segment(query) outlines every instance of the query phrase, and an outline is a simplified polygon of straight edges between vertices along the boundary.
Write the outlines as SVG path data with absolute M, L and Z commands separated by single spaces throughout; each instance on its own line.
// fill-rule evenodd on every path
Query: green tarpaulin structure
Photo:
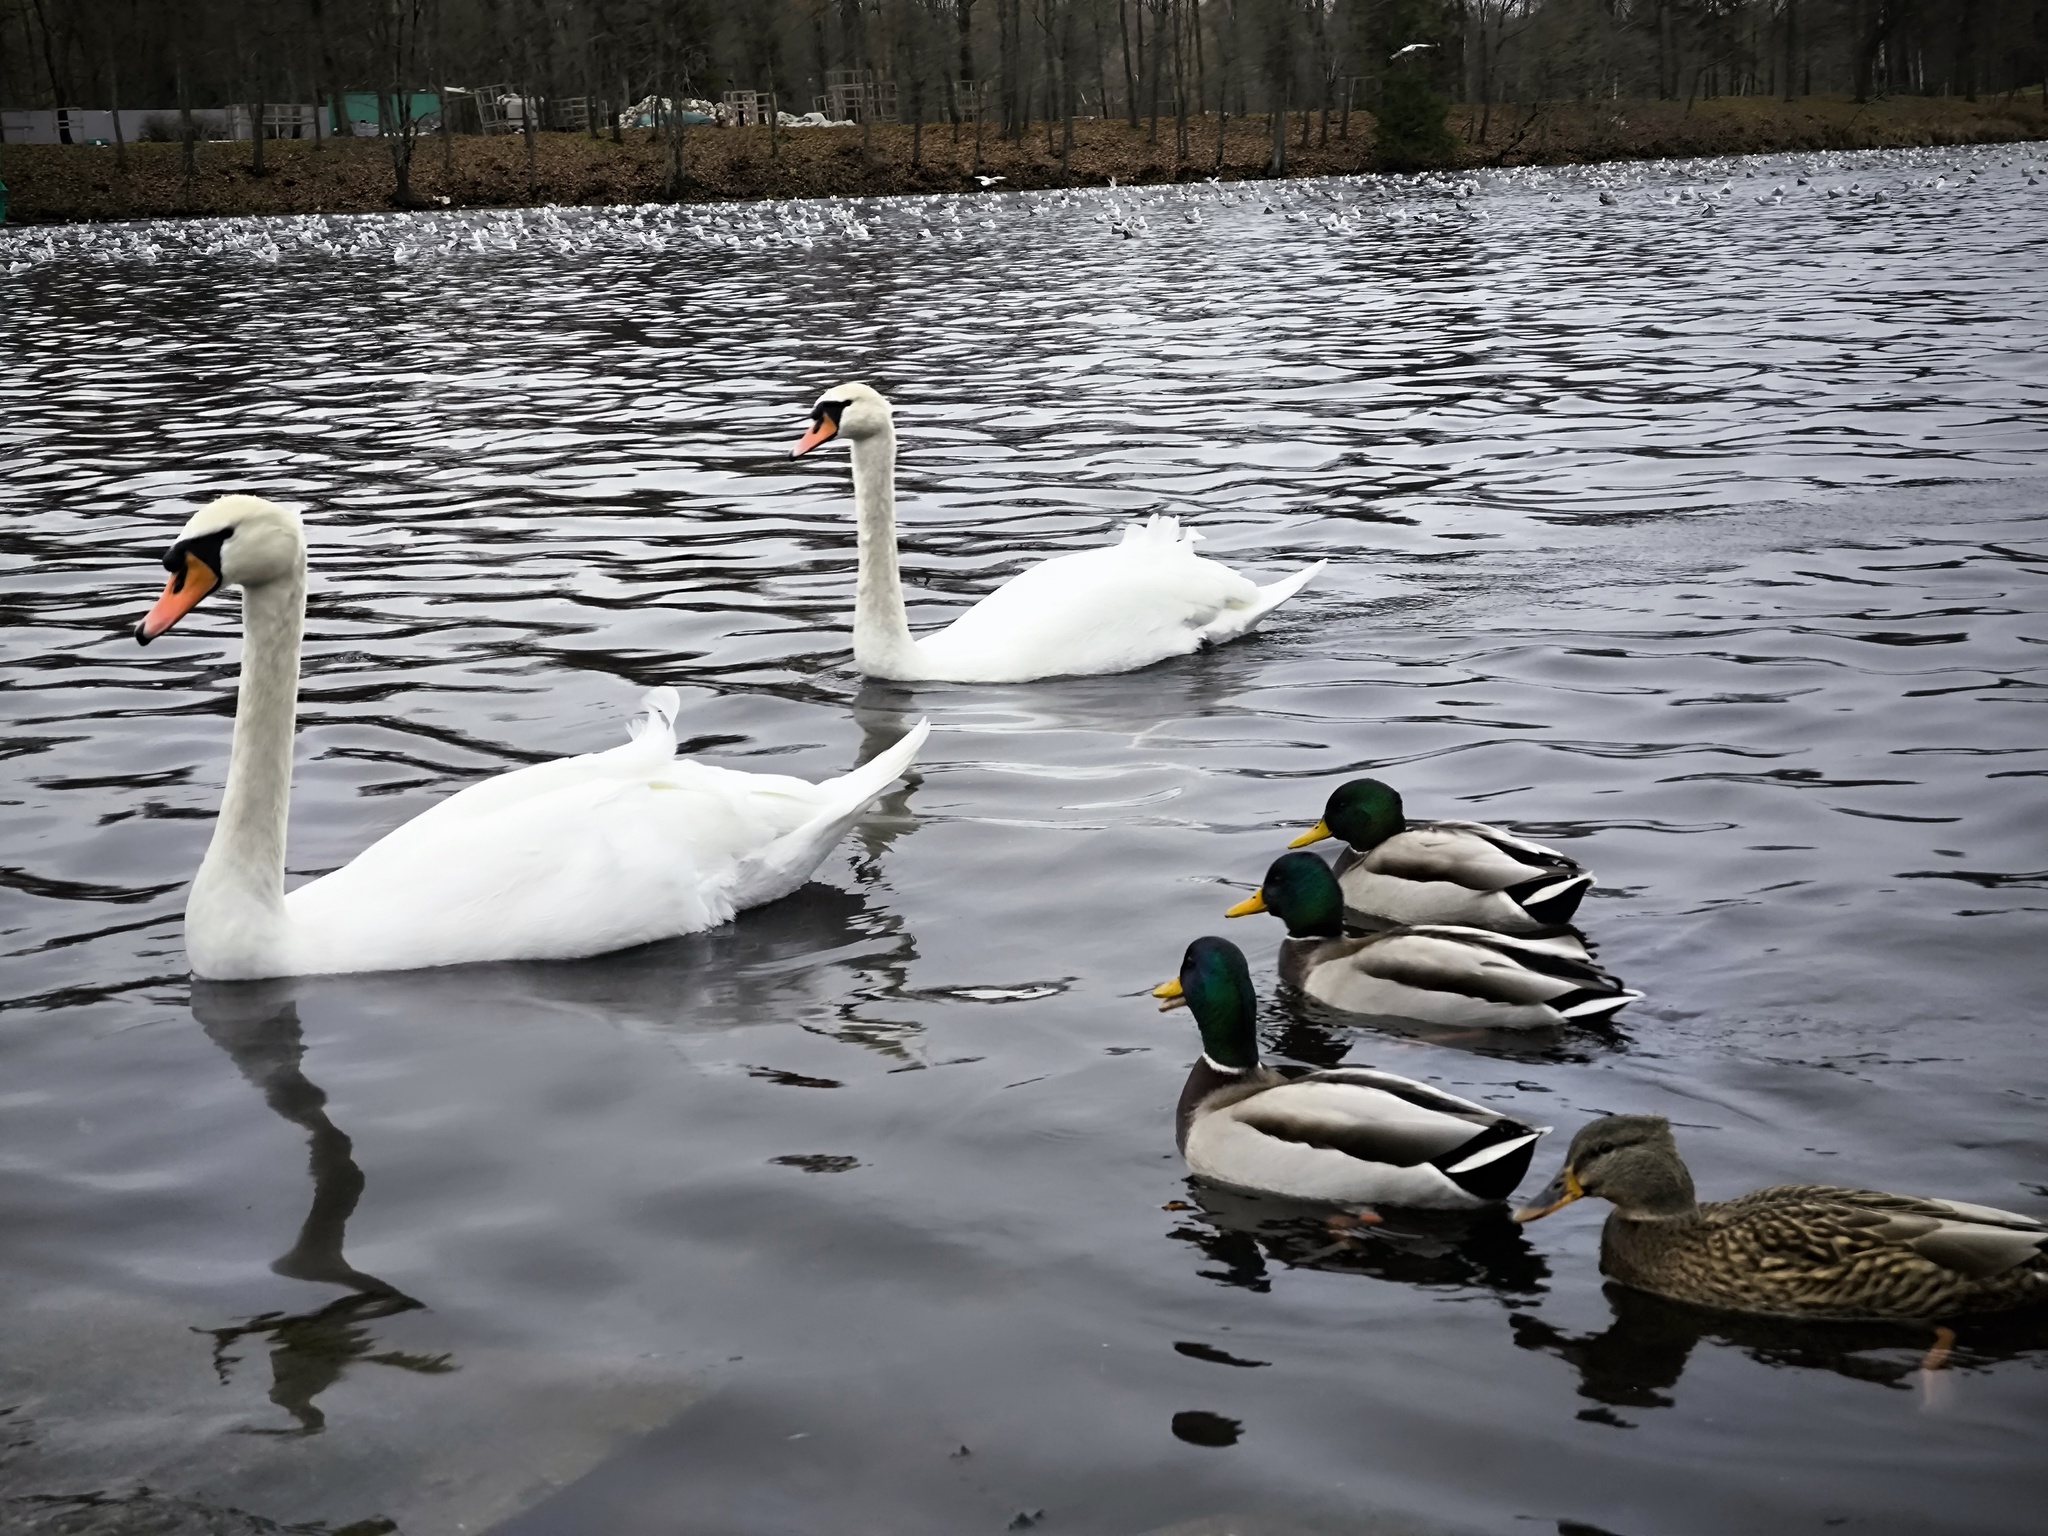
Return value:
M 338 132 L 352 133 L 357 131 L 356 124 L 366 124 L 380 132 L 388 125 L 396 128 L 399 104 L 396 96 L 383 97 L 384 111 L 380 116 L 378 93 L 369 92 L 343 93 L 341 100 L 347 127 L 336 126 Z M 430 117 L 438 121 L 441 111 L 441 102 L 438 93 L 417 92 L 410 95 L 410 116 L 415 123 Z

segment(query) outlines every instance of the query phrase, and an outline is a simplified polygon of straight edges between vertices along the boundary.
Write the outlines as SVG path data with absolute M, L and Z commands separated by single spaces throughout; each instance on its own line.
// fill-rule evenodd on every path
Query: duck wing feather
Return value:
M 2017 1213 L 1967 1203 L 1828 1186 L 1776 1186 L 1709 1208 L 1715 1225 L 1746 1228 L 1758 1249 L 1826 1261 L 1881 1249 L 1908 1250 L 1936 1266 L 1971 1280 L 1991 1279 L 2042 1257 L 2048 1250 L 2048 1223 Z
M 1495 1127 L 1510 1126 L 1534 1137 L 1536 1133 L 1484 1107 L 1394 1074 L 1356 1068 L 1313 1073 L 1265 1090 L 1223 1111 L 1247 1126 L 1277 1139 L 1340 1152 L 1359 1160 L 1394 1167 L 1410 1167 L 1443 1160 L 1478 1140 L 1499 1140 Z
M 1477 892 L 1505 891 L 1580 873 L 1577 865 L 1562 854 L 1511 838 L 1479 823 L 1411 822 L 1408 828 L 1365 852 L 1356 863 L 1371 873 L 1420 882 L 1447 882 Z

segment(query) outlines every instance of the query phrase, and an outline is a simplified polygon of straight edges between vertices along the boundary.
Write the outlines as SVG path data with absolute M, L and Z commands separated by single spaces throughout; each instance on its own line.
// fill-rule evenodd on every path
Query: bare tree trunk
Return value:
M 1978 85 L 1976 60 L 1977 6 L 1976 0 L 1961 0 L 1956 19 L 1955 54 L 1965 99 L 1973 103 L 1978 99 Z
M 1118 0 L 1119 23 L 1122 35 L 1122 52 L 1126 92 L 1126 104 L 1129 126 L 1134 130 L 1139 127 L 1137 73 L 1133 63 L 1131 33 L 1127 10 L 1127 0 Z M 1140 39 L 1142 44 L 1143 0 L 1131 0 L 1139 6 Z
M 956 0 L 957 36 L 959 77 L 963 85 L 971 82 L 976 95 L 973 105 L 977 127 L 977 146 L 979 133 L 980 109 L 986 98 L 973 58 L 971 19 L 974 0 Z M 954 142 L 957 147 L 959 140 L 959 119 L 956 115 L 954 123 Z
M 1177 2 L 1174 11 L 1176 24 L 1174 28 L 1173 77 L 1176 135 L 1176 161 L 1185 161 L 1189 156 L 1188 115 L 1188 23 L 1186 8 Z
M 1160 70 L 1161 62 L 1161 8 L 1156 0 L 1150 53 L 1147 113 L 1149 120 L 1147 143 L 1158 143 Z
M 1044 123 L 1047 156 L 1055 153 L 1054 125 L 1060 114 L 1059 95 L 1064 83 L 1063 71 L 1056 51 L 1057 37 L 1052 21 L 1052 13 L 1059 8 L 1056 0 L 1048 0 L 1046 15 L 1041 18 L 1043 38 L 1042 62 L 1045 74 L 1045 114 Z
M 1060 169 L 1062 184 L 1068 184 L 1074 133 L 1074 60 L 1076 51 L 1075 24 L 1072 0 L 1061 7 L 1058 83 L 1061 98 L 1062 118 L 1062 132 L 1060 152 Z
M 42 0 L 30 0 L 41 32 L 44 63 L 51 83 L 53 107 L 60 111 L 64 110 L 70 94 L 67 79 L 59 68 L 58 53 L 54 46 L 52 33 Z M 69 142 L 68 135 L 60 134 L 60 142 Z
M 109 78 L 109 89 L 114 142 L 117 152 L 117 168 L 124 176 L 128 168 L 125 146 L 125 138 L 122 128 L 120 114 L 118 65 L 117 58 L 110 45 L 108 58 Z
M 179 32 L 175 55 L 176 82 L 179 104 L 182 173 L 183 183 L 181 205 L 185 211 L 190 212 L 193 182 L 196 170 L 196 131 L 191 109 L 184 53 L 184 36 Z
M 1268 172 L 1275 177 L 1285 176 L 1288 91 L 1284 78 L 1276 87 L 1277 95 L 1273 105 L 1272 119 L 1273 129 L 1273 146 Z
M 1219 65 L 1216 148 L 1213 172 L 1219 176 L 1224 167 L 1226 148 L 1226 127 L 1228 115 L 1229 62 L 1232 56 L 1232 49 L 1219 38 Z
M 922 169 L 922 133 L 924 125 L 924 81 L 920 70 L 912 74 L 911 85 L 913 120 L 913 152 L 911 164 L 913 170 Z
M 537 201 L 538 191 L 537 143 L 535 122 L 537 105 L 531 79 L 521 84 L 521 127 L 527 153 L 529 173 L 529 198 Z

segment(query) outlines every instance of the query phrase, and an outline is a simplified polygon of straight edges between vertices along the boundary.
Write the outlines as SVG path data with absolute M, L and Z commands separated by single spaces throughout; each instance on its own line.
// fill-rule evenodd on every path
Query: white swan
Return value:
M 1242 636 L 1317 574 L 1322 561 L 1266 587 L 1192 551 L 1199 534 L 1162 515 L 1127 527 L 1121 543 L 1050 558 L 1010 579 L 941 631 L 914 639 L 909 628 L 898 569 L 894 500 L 895 435 L 889 401 L 867 385 L 851 383 L 824 392 L 815 405 L 810 429 L 792 452 L 799 457 L 837 436 L 850 446 L 858 522 L 858 578 L 853 649 L 856 668 L 864 675 L 892 680 L 996 683 L 1130 671 Z
M 220 584 L 243 587 L 245 646 L 227 781 L 215 833 L 187 900 L 185 941 L 195 974 L 221 980 L 427 967 L 481 961 L 579 958 L 708 928 L 801 886 L 853 821 L 913 760 L 929 729 L 924 721 L 863 768 L 824 783 L 717 768 L 675 757 L 676 691 L 658 687 L 647 696 L 648 715 L 625 746 L 518 769 L 462 789 L 370 846 L 347 865 L 286 894 L 283 880 L 306 574 L 304 535 L 297 515 L 256 497 L 230 496 L 213 502 L 190 519 L 165 558 L 171 581 L 135 633 L 147 645 Z

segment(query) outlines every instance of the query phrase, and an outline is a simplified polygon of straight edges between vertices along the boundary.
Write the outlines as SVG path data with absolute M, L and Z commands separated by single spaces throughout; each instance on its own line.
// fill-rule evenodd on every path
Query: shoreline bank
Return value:
M 1222 124 L 1213 116 L 1188 120 L 1185 158 L 1172 118 L 1134 128 L 1120 120 L 1075 122 L 1072 149 L 1063 155 L 1060 125 L 1033 124 L 1020 145 L 948 125 L 796 130 L 694 129 L 683 138 L 684 180 L 671 190 L 670 146 L 646 131 L 628 131 L 623 142 L 577 134 L 419 139 L 412 167 L 413 207 L 425 209 L 732 201 L 975 191 L 985 176 L 999 189 L 1266 178 L 1272 142 L 1270 119 L 1256 115 Z M 1843 97 L 1810 97 L 1787 103 L 1755 97 L 1453 108 L 1449 122 L 1459 153 L 1444 169 L 2048 140 L 2048 111 L 2038 93 L 1972 103 L 1956 98 L 1896 97 L 1859 105 Z M 8 145 L 0 149 L 0 178 L 10 186 L 9 223 L 41 224 L 189 217 L 390 211 L 397 206 L 390 146 L 377 139 L 268 142 L 264 175 L 254 173 L 248 142 L 199 143 L 189 183 L 178 143 L 144 143 L 114 146 Z M 1353 112 L 1347 127 L 1335 113 L 1323 117 L 1290 120 L 1287 176 L 1308 177 L 1382 171 L 1367 115 Z

